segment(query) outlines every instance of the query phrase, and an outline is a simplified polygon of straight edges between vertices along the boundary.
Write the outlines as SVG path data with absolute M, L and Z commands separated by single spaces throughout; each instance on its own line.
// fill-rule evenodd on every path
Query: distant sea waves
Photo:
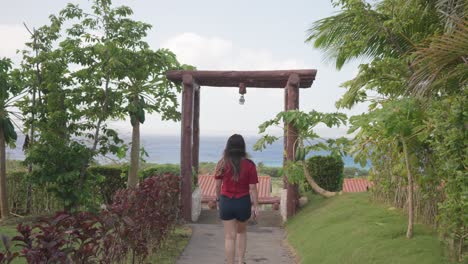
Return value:
M 168 136 L 146 135 L 141 138 L 142 145 L 150 157 L 145 158 L 147 162 L 156 163 L 169 163 L 176 164 L 180 162 L 180 138 L 176 136 Z M 257 163 L 262 162 L 265 166 L 281 167 L 283 159 L 283 141 L 280 140 L 274 144 L 267 147 L 264 151 L 260 152 L 253 151 L 253 146 L 258 138 L 254 137 L 245 137 L 250 158 Z M 226 143 L 227 137 L 215 136 L 204 136 L 202 135 L 200 139 L 200 162 L 217 162 L 221 156 Z M 10 159 L 21 160 L 25 158 L 21 148 L 24 138 L 19 138 L 15 149 L 7 149 L 7 157 Z M 355 164 L 352 157 L 344 157 L 345 167 L 362 167 L 358 164 Z M 326 155 L 326 152 L 317 152 L 312 155 Z M 103 159 L 102 162 L 108 162 L 108 159 Z

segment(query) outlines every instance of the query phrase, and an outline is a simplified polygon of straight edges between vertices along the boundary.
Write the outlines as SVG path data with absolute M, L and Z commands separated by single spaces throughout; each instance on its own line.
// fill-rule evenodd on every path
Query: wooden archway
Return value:
M 310 88 L 315 78 L 317 70 L 307 69 L 305 70 L 252 71 L 170 71 L 166 74 L 168 79 L 174 82 L 183 84 L 182 105 L 181 144 L 181 154 L 180 165 L 182 181 L 182 215 L 186 221 L 191 221 L 192 167 L 198 174 L 199 160 L 199 137 L 200 91 L 200 86 L 227 87 L 239 87 L 240 85 L 251 88 L 283 88 L 285 91 L 285 110 L 299 109 L 299 88 Z M 284 188 L 287 188 L 287 217 L 293 216 L 296 212 L 298 204 L 298 185 L 288 184 L 286 179 Z M 284 160 L 293 160 L 294 144 L 297 138 L 295 128 L 290 124 L 284 124 L 289 126 L 284 138 L 284 148 L 287 155 Z

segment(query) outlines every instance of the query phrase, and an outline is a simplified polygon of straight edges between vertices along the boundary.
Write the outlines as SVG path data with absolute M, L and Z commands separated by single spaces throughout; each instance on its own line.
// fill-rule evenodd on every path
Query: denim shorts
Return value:
M 237 221 L 244 222 L 251 218 L 251 214 L 251 205 L 252 207 L 250 195 L 248 195 L 238 198 L 230 198 L 221 194 L 220 201 L 220 212 L 219 210 L 220 219 L 226 221 L 236 219 Z

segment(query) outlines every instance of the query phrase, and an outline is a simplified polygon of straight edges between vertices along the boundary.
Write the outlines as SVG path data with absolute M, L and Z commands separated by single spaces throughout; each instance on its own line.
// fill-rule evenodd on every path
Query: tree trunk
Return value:
M 137 119 L 132 131 L 132 139 L 131 154 L 130 167 L 129 171 L 127 187 L 130 188 L 136 187 L 136 186 L 138 182 L 137 174 L 139 165 L 140 153 L 140 121 Z
M 413 187 L 413 178 L 410 164 L 408 151 L 405 139 L 401 138 L 405 158 L 406 166 L 408 181 L 408 196 L 407 200 L 408 204 L 408 225 L 407 230 L 406 237 L 410 239 L 413 235 L 414 214 Z
M 318 185 L 309 173 L 305 162 L 304 161 L 302 162 L 304 173 L 304 175 L 306 178 L 311 187 L 315 192 L 324 197 L 330 197 L 334 196 L 338 194 L 338 192 L 330 192 L 326 190 L 325 190 Z
M 96 152 L 98 145 L 100 133 L 100 129 L 103 121 L 104 121 L 107 116 L 108 108 L 108 100 L 109 94 L 108 96 L 109 91 L 110 77 L 108 76 L 107 75 L 106 80 L 104 92 L 104 101 L 102 105 L 103 109 L 102 115 L 98 118 L 98 120 L 94 136 L 94 141 L 92 149 L 92 153 Z
M 0 210 L 1 218 L 2 220 L 8 218 L 9 214 L 8 204 L 8 200 L 6 184 L 6 149 L 4 129 L 0 124 L 0 200 Z
M 27 184 L 26 199 L 26 207 L 25 214 L 28 215 L 31 213 L 32 201 L 32 186 L 31 179 L 29 179 Z M 32 165 L 32 163 L 29 163 L 28 166 L 28 176 L 29 178 L 33 170 Z
M 34 88 L 32 96 L 32 104 L 31 123 L 30 132 L 28 145 L 26 151 L 30 146 L 34 144 L 34 139 L 35 129 L 34 125 L 35 121 L 36 97 L 36 91 Z M 31 180 L 28 180 L 26 196 L 26 210 L 25 214 L 28 215 L 31 213 L 32 201 L 32 185 Z M 28 175 L 30 176 L 33 170 L 33 166 L 31 162 L 29 163 L 28 164 Z
M 464 243 L 464 237 L 466 236 L 462 236 L 459 238 L 458 245 L 458 249 L 457 253 L 458 257 L 458 262 L 462 262 L 464 257 L 463 249 Z

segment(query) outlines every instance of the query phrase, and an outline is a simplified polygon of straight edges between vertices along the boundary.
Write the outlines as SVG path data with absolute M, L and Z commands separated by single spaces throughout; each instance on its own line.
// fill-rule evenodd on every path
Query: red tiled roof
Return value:
M 366 192 L 368 188 L 372 186 L 372 183 L 366 179 L 364 178 L 345 178 L 343 184 L 343 192 Z
M 198 183 L 201 189 L 202 193 L 202 201 L 205 202 L 215 199 L 216 193 L 216 183 L 215 179 L 213 175 L 198 175 Z M 258 176 L 259 184 L 257 185 L 259 198 L 259 202 L 270 202 L 279 201 L 279 197 L 271 197 L 271 180 L 270 176 Z

